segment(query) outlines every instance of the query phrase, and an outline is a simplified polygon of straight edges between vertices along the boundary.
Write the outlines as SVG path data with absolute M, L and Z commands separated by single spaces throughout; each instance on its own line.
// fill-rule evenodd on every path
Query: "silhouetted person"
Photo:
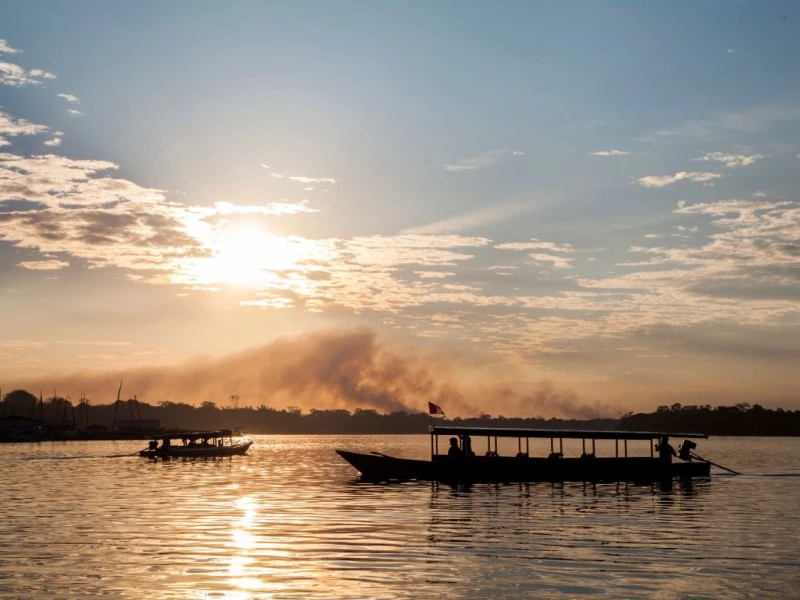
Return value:
M 448 457 L 458 457 L 462 456 L 462 452 L 458 445 L 458 440 L 455 436 L 450 439 L 450 447 L 448 451 Z
M 471 436 L 464 436 L 463 441 L 463 452 L 464 456 L 470 457 L 471 456 L 475 456 L 475 454 L 472 450 L 471 445 Z
M 672 457 L 677 456 L 675 449 L 669 444 L 669 438 L 666 436 L 662 436 L 658 445 L 657 444 L 657 449 L 659 453 L 659 458 L 666 463 L 671 463 Z
M 678 455 L 682 460 L 687 461 L 691 461 L 693 456 L 692 452 L 697 445 L 696 443 L 690 440 L 685 439 L 679 447 L 679 451 Z

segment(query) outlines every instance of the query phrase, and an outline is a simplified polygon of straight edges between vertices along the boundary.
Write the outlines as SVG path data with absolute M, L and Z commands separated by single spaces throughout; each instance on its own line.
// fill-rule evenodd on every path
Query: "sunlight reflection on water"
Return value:
M 708 457 L 748 474 L 737 477 L 716 472 L 712 479 L 676 484 L 670 489 L 630 484 L 524 484 L 454 487 L 421 482 L 389 485 L 364 484 L 332 451 L 337 447 L 425 457 L 429 448 L 427 436 L 259 436 L 248 456 L 221 460 L 152 462 L 136 457 L 109 457 L 134 452 L 142 443 L 90 442 L 0 445 L 3 519 L 0 523 L 0 598 L 209 598 L 249 600 L 258 598 L 567 597 L 590 595 L 612 598 L 693 598 L 800 597 L 800 534 L 794 526 L 800 516 L 800 440 L 723 438 L 702 443 Z

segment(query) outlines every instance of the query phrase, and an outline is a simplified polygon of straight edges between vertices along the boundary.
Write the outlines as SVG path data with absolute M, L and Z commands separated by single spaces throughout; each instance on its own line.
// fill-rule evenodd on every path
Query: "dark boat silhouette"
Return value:
M 657 481 L 675 478 L 708 477 L 710 473 L 710 462 L 695 459 L 692 451 L 697 445 L 688 438 L 707 438 L 707 434 L 587 430 L 558 430 L 432 426 L 430 430 L 431 442 L 431 460 L 421 460 L 395 457 L 375 452 L 363 453 L 341 450 L 335 451 L 359 472 L 363 480 L 377 481 L 408 480 L 463 481 L 474 482 L 539 481 Z M 550 453 L 546 456 L 529 456 L 529 442 L 531 438 L 550 438 Z M 518 439 L 518 452 L 511 456 L 500 456 L 497 451 L 497 439 L 502 437 Z M 583 444 L 583 451 L 580 457 L 564 457 L 563 439 L 581 439 Z M 628 456 L 629 440 L 650 441 L 650 456 Z M 615 440 L 615 456 L 601 457 L 595 455 L 595 440 Z M 477 456 L 472 449 L 472 437 L 485 437 L 487 452 Z M 452 435 L 449 451 L 440 454 L 439 438 Z M 684 438 L 679 454 L 675 452 L 669 442 L 669 437 Z M 673 455 L 682 460 L 673 462 Z
M 147 448 L 140 451 L 139 456 L 150 458 L 184 458 L 223 457 L 239 455 L 244 455 L 252 444 L 250 440 L 233 441 L 233 430 L 220 430 L 216 431 L 172 433 L 156 436 L 151 440 Z

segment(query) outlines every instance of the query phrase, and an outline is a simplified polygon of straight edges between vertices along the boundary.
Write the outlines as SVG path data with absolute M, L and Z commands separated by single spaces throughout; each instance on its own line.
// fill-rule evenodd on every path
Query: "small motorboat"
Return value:
M 251 440 L 243 439 L 234 440 L 234 432 L 230 430 L 219 430 L 215 431 L 185 432 L 172 433 L 156 436 L 149 443 L 148 448 L 139 451 L 140 456 L 153 459 L 164 458 L 188 458 L 223 457 L 239 455 L 244 455 L 253 443 Z

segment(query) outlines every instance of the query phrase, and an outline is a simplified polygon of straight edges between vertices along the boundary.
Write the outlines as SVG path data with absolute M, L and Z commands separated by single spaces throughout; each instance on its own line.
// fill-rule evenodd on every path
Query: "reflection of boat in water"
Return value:
M 233 440 L 233 430 L 219 430 L 215 431 L 174 433 L 156 436 L 150 442 L 147 449 L 139 451 L 140 456 L 150 458 L 170 458 L 179 457 L 183 458 L 202 457 L 224 457 L 238 455 L 244 455 L 252 444 L 250 440 Z
M 398 458 L 378 453 L 367 454 L 340 450 L 335 451 L 362 474 L 362 479 L 374 481 L 401 480 L 480 481 L 655 481 L 681 477 L 706 477 L 710 475 L 710 462 L 693 460 L 692 451 L 697 445 L 686 438 L 677 454 L 669 443 L 669 437 L 696 438 L 708 438 L 706 434 L 615 431 L 557 430 L 432 426 L 430 430 L 431 442 L 431 460 Z M 529 456 L 529 440 L 540 438 L 550 438 L 550 453 L 540 457 Z M 498 454 L 497 438 L 516 438 L 518 453 L 504 457 Z M 563 439 L 581 440 L 583 451 L 579 457 L 564 457 Z M 634 440 L 649 442 L 649 456 L 628 456 L 628 442 Z M 610 440 L 614 442 L 614 456 L 595 456 L 595 440 Z M 485 438 L 487 450 L 483 456 L 476 455 L 472 448 L 472 436 Z M 449 450 L 440 454 L 439 439 L 442 435 L 451 437 Z M 673 455 L 683 460 L 673 462 Z

